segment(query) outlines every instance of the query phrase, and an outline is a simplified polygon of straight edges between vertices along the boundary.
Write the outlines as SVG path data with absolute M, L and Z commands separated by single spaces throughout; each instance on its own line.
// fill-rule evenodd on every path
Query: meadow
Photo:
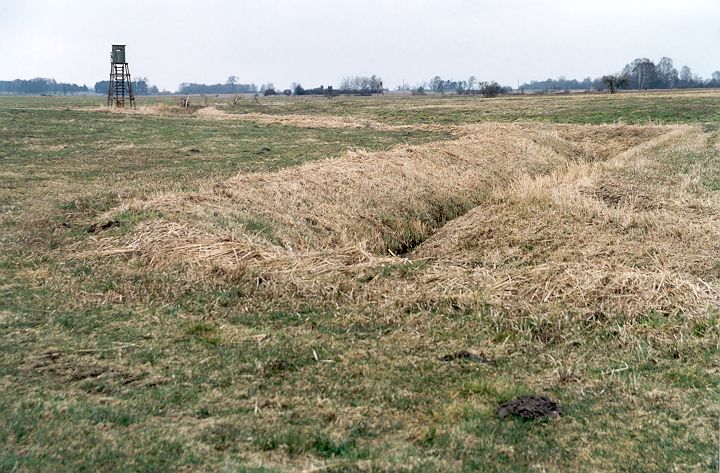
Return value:
M 107 110 L 103 98 L 0 97 L 0 471 L 716 471 L 720 437 L 720 91 L 516 96 L 491 99 L 448 96 L 328 98 L 196 98 L 190 108 L 180 108 L 171 98 L 138 99 L 138 110 Z M 499 405 L 526 393 L 544 395 L 560 404 L 562 415 L 534 420 L 498 415 Z

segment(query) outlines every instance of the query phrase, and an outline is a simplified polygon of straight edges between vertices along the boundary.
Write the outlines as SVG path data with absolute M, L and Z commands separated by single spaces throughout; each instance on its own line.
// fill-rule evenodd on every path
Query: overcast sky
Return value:
M 677 69 L 686 64 L 705 78 L 720 67 L 720 0 L 603 0 L 581 1 L 559 0 L 371 0 L 357 1 L 335 0 L 195 0 L 0 0 L 0 79 L 47 77 L 90 86 L 109 75 L 109 56 L 112 43 L 127 44 L 127 58 L 133 76 L 145 76 L 162 89 L 176 90 L 180 82 L 224 83 L 229 75 L 237 75 L 243 83 L 273 82 L 282 89 L 294 81 L 310 86 L 338 83 L 345 76 L 378 74 L 391 89 L 404 81 L 413 84 L 431 79 L 435 75 L 462 80 L 474 74 L 481 80 L 496 80 L 506 85 L 561 76 L 580 79 L 618 71 L 634 57 L 647 57 L 656 61 L 663 56 L 674 58 Z

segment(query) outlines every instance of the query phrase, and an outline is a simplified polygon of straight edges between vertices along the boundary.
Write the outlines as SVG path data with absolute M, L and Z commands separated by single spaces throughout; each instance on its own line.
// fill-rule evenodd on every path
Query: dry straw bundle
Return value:
M 676 196 L 668 198 L 669 186 L 657 186 L 645 180 L 661 164 L 656 157 L 697 140 L 698 130 L 680 127 L 506 125 L 486 124 L 466 127 L 458 140 L 373 153 L 355 150 L 343 156 L 270 173 L 242 174 L 200 192 L 163 194 L 147 201 L 129 201 L 124 209 L 160 211 L 164 218 L 143 224 L 128 242 L 104 240 L 95 254 L 129 253 L 159 264 L 181 264 L 209 270 L 192 272 L 196 277 L 218 275 L 256 290 L 255 297 L 292 303 L 311 300 L 319 304 L 362 304 L 401 314 L 409 308 L 420 310 L 475 310 L 487 303 L 506 313 L 538 315 L 550 310 L 583 315 L 585 319 L 620 313 L 631 317 L 648 311 L 697 313 L 718 301 L 713 270 L 720 265 L 716 203 L 708 202 L 687 186 L 676 189 Z
M 176 219 L 197 225 L 213 234 L 227 233 L 230 238 L 260 232 L 268 241 L 293 250 L 317 250 L 360 244 L 376 254 L 401 253 L 423 241 L 439 227 L 483 202 L 496 189 L 504 188 L 524 176 L 539 176 L 575 163 L 593 161 L 600 158 L 587 146 L 577 146 L 563 137 L 558 128 L 509 125 L 481 125 L 455 142 L 396 148 L 387 152 L 369 153 L 359 150 L 349 152 L 340 158 L 315 162 L 273 173 L 240 174 L 203 192 L 183 194 L 165 194 L 147 202 L 132 202 L 129 206 L 143 210 L 161 210 L 164 214 L 173 213 Z M 629 137 L 622 135 L 623 139 L 636 143 L 658 132 L 654 129 L 646 130 L 627 126 Z M 619 146 L 609 136 L 602 146 Z

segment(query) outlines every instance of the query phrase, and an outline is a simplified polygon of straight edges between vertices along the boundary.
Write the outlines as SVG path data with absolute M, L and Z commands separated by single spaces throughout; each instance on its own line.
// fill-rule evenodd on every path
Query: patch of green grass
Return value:
M 236 220 L 244 227 L 245 231 L 251 234 L 256 234 L 261 235 L 274 244 L 282 244 L 278 235 L 281 231 L 277 229 L 275 224 L 273 222 L 254 217 L 249 216 L 247 217 L 240 217 Z

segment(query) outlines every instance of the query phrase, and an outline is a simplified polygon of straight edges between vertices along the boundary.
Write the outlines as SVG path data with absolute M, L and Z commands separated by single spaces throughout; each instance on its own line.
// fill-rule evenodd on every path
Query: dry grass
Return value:
M 90 110 L 116 114 L 139 115 L 148 115 L 168 117 L 176 116 L 181 117 L 192 117 L 211 120 L 236 121 L 290 126 L 302 128 L 335 129 L 354 129 L 358 128 L 382 131 L 405 131 L 409 130 L 424 131 L 447 131 L 462 130 L 466 126 L 451 126 L 431 124 L 395 125 L 359 117 L 301 114 L 270 114 L 254 112 L 244 113 L 229 113 L 212 106 L 199 106 L 183 107 L 167 103 L 159 103 L 139 106 L 135 109 L 127 108 L 117 108 L 97 107 Z
M 157 108 L 124 115 L 54 111 L 57 122 L 133 124 L 129 138 L 90 146 L 68 128 L 41 129 L 27 142 L 23 127 L 33 128 L 47 112 L 24 116 L 13 134 L 18 146 L 4 148 L 25 167 L 6 168 L 2 241 L 10 251 L 0 267 L 2 349 L 0 438 L 7 446 L 0 468 L 51 469 L 61 463 L 80 469 L 89 464 L 139 470 L 215 470 L 442 471 L 705 471 L 715 466 L 719 368 L 720 207 L 717 124 L 686 126 L 571 125 L 474 123 L 491 106 L 513 115 L 519 102 L 539 116 L 570 104 L 574 119 L 589 121 L 586 99 L 539 98 L 494 101 L 432 98 L 448 111 L 427 122 L 465 124 L 442 126 L 451 142 L 418 141 L 375 152 L 346 146 L 380 146 L 383 133 L 371 131 L 369 141 L 354 141 L 369 117 L 394 123 L 420 123 L 429 114 L 406 115 L 406 108 L 426 106 L 425 99 L 330 102 L 244 104 L 250 113 L 296 111 L 296 125 L 314 127 L 308 116 L 336 131 L 320 133 L 234 123 L 222 113 L 166 110 L 151 119 L 134 113 L 158 114 Z M 520 394 L 544 394 L 561 404 L 564 416 L 544 423 L 497 418 L 496 407 Z M 201 173 L 192 165 L 160 182 L 161 170 L 233 158 L 243 152 L 264 165 Z M 657 96 L 593 97 L 602 113 L 615 106 L 642 111 Z M 292 147 L 283 168 L 266 163 L 289 135 L 314 144 Z M 361 120 L 320 116 L 325 111 L 345 117 L 362 104 Z M 87 226 L 116 220 L 122 223 L 89 234 Z M 154 144 L 166 145 L 168 161 L 158 161 Z M 183 138 L 196 132 L 207 139 L 200 144 Z M 129 172 L 143 163 L 158 164 L 141 173 Z M 687 95 L 679 94 L 673 110 L 684 107 Z M 345 146 L 321 147 L 345 138 Z M 95 162 L 105 151 L 114 159 Z M 262 113 L 252 120 L 277 120 Z M 251 174 L 248 169 L 282 169 Z
M 115 240 L 103 240 L 93 254 L 134 253 L 156 264 L 182 261 L 263 286 L 260 296 L 290 294 L 323 303 L 370 304 L 399 311 L 448 305 L 472 311 L 489 302 L 503 312 L 540 315 L 549 311 L 567 312 L 583 318 L 622 314 L 630 318 L 648 312 L 698 314 L 717 303 L 716 278 L 718 238 L 716 205 L 682 188 L 671 200 L 662 196 L 666 189 L 630 179 L 617 179 L 617 173 L 655 166 L 651 157 L 661 150 L 691 144 L 700 133 L 689 127 L 643 127 L 621 126 L 589 127 L 505 125 L 481 125 L 454 142 L 395 149 L 379 153 L 351 152 L 341 158 L 321 161 L 274 173 L 242 174 L 201 192 L 163 194 L 146 201 L 129 201 L 121 210 L 161 212 L 163 219 L 147 222 L 122 246 Z M 399 286 L 385 281 L 356 285 L 357 278 L 384 266 L 422 262 L 425 268 Z
M 355 128 L 364 128 L 381 131 L 403 131 L 408 130 L 431 131 L 452 131 L 464 128 L 456 126 L 452 127 L 434 124 L 394 125 L 365 118 L 321 115 L 287 114 L 267 114 L 254 112 L 239 114 L 233 114 L 225 112 L 213 107 L 207 107 L 197 111 L 194 115 L 199 117 L 226 120 L 250 121 L 256 123 L 285 125 L 306 128 L 325 128 L 332 129 Z
M 166 101 L 157 103 L 137 105 L 134 109 L 129 106 L 123 108 L 115 107 L 108 107 L 104 105 L 93 106 L 91 107 L 73 108 L 74 111 L 87 112 L 96 112 L 107 113 L 115 115 L 141 115 L 150 116 L 173 117 L 173 116 L 184 117 L 190 116 L 199 112 L 207 107 L 200 105 L 192 105 L 189 107 L 184 107 L 180 105 Z
M 403 328 L 384 343 L 428 351 L 420 335 L 448 330 L 457 314 L 475 314 L 468 325 L 495 343 L 483 345 L 482 357 L 513 359 L 513 353 L 540 351 L 550 367 L 522 379 L 539 391 L 561 387 L 566 391 L 601 392 L 631 365 L 622 361 L 635 351 L 677 354 L 696 349 L 699 342 L 689 340 L 699 327 L 709 327 L 720 303 L 720 201 L 698 184 L 699 167 L 674 180 L 673 155 L 705 150 L 710 141 L 699 128 L 684 126 L 658 127 L 611 126 L 593 127 L 487 124 L 469 129 L 457 141 L 394 149 L 380 153 L 351 152 L 340 158 L 316 162 L 274 173 L 242 174 L 200 192 L 163 194 L 149 200 L 128 202 L 120 211 L 158 212 L 163 218 L 147 221 L 123 244 L 116 238 L 100 240 L 90 255 L 121 253 L 143 260 L 156 270 L 182 267 L 186 277 L 204 285 L 211 279 L 242 288 L 249 312 L 258 307 L 326 307 L 351 316 L 346 324 L 381 323 Z M 446 433 L 470 445 L 481 440 L 456 427 L 472 408 L 486 417 L 494 405 L 463 398 L 444 407 Z M 571 347 L 581 347 L 598 334 L 607 332 L 621 359 L 608 353 L 593 362 Z M 431 417 L 384 411 L 375 413 L 405 423 L 407 436 L 423 438 L 425 422 L 439 422 Z M 257 457 L 257 465 L 273 464 L 283 469 L 301 469 L 308 459 L 276 454 Z M 682 397 L 676 390 L 642 392 L 649 401 L 682 404 Z M 502 394 L 512 383 L 496 380 L 491 385 L 472 384 L 465 389 Z M 344 409 L 337 431 L 346 431 L 360 420 L 354 410 Z M 586 465 L 603 468 L 592 446 L 583 446 Z M 649 329 L 646 321 L 660 319 L 673 326 L 673 332 Z M 630 377 L 629 400 L 636 396 L 636 378 Z M 708 438 L 712 433 L 697 427 L 698 438 Z M 375 448 L 388 452 L 388 447 L 371 441 Z M 444 460 L 442 468 L 461 468 Z M 366 355 L 354 354 L 360 367 Z M 400 395 L 412 397 L 414 391 L 401 391 Z
M 194 115 L 198 117 L 225 120 L 230 120 L 249 121 L 266 124 L 278 124 L 302 127 L 339 129 L 346 128 L 368 128 L 382 130 L 386 130 L 409 129 L 414 128 L 409 126 L 395 126 L 379 123 L 364 119 L 349 117 L 337 117 L 322 115 L 301 115 L 297 114 L 289 115 L 278 114 L 274 115 L 254 112 L 241 114 L 234 114 L 223 111 L 213 107 L 207 107 L 197 111 Z
M 656 166 L 649 158 L 664 147 L 685 146 L 700 134 L 695 130 L 677 129 L 602 163 L 584 164 L 537 178 L 523 177 L 508 188 L 496 192 L 490 201 L 450 224 L 420 247 L 415 255 L 473 268 L 467 277 L 476 282 L 495 305 L 532 314 L 540 314 L 560 310 L 579 312 L 583 317 L 602 317 L 608 314 L 623 314 L 629 319 L 648 312 L 702 314 L 718 304 L 717 279 L 719 240 L 717 203 L 681 189 L 669 200 L 657 184 L 626 176 L 621 179 L 607 169 L 640 172 L 638 168 Z

